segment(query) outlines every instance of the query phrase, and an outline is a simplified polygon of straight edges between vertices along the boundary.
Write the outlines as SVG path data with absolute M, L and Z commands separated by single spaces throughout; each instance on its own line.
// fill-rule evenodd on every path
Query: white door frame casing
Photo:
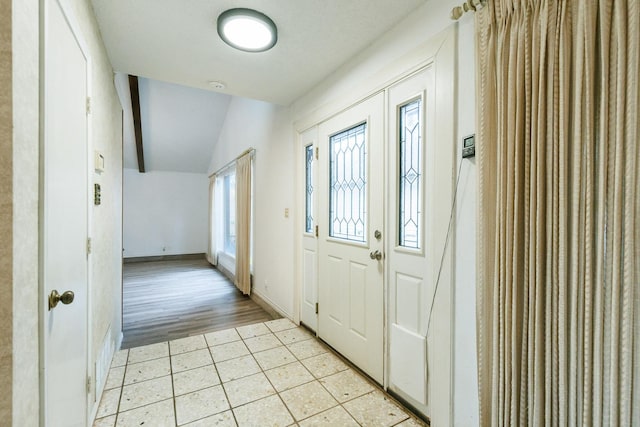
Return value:
M 45 160 L 44 155 L 47 138 L 46 131 L 48 118 L 46 112 L 45 103 L 48 95 L 46 83 L 46 66 L 50 52 L 50 42 L 47 36 L 51 6 L 59 8 L 86 62 L 86 128 L 85 132 L 86 152 L 86 202 L 87 238 L 91 239 L 93 189 L 92 185 L 94 159 L 90 107 L 90 101 L 92 94 L 92 61 L 89 48 L 81 32 L 81 28 L 69 0 L 41 0 L 41 11 L 40 30 L 41 34 L 40 53 L 40 116 L 39 171 L 40 179 L 39 190 L 41 195 L 39 206 L 39 286 L 39 335 L 40 385 L 40 425 L 48 425 L 47 415 L 46 378 L 46 358 L 47 354 L 45 317 L 48 311 L 48 289 L 45 280 L 45 263 L 46 251 L 44 243 L 46 227 L 44 218 L 45 212 Z M 92 372 L 92 321 L 91 313 L 92 299 L 91 289 L 92 275 L 91 253 L 87 250 L 86 273 L 86 301 L 74 301 L 74 303 L 86 302 L 86 323 L 85 327 L 86 337 L 86 377 L 90 381 L 85 400 L 87 424 L 91 424 L 97 410 L 101 390 L 96 390 Z
M 301 136 L 304 132 L 340 113 L 377 92 L 386 91 L 393 85 L 429 66 L 434 68 L 435 76 L 436 123 L 435 140 L 439 144 L 438 154 L 443 160 L 437 162 L 437 175 L 442 186 L 439 193 L 442 202 L 450 206 L 454 198 L 455 171 L 457 148 L 457 132 L 455 127 L 456 107 L 456 85 L 457 71 L 456 67 L 457 25 L 452 23 L 448 28 L 412 50 L 390 62 L 367 79 L 361 79 L 358 84 L 340 98 L 319 106 L 306 116 L 299 117 L 294 124 L 297 137 L 295 146 L 296 176 L 295 244 L 296 255 L 294 268 L 296 280 L 294 321 L 300 322 L 300 302 L 303 268 L 302 260 L 304 213 L 304 174 L 303 155 L 306 142 Z M 453 425 L 453 327 L 454 317 L 452 288 L 454 281 L 454 224 L 452 224 L 451 241 L 445 246 L 446 229 L 434 235 L 434 241 L 442 241 L 435 256 L 444 258 L 429 333 L 433 338 L 428 341 L 427 347 L 429 388 L 428 393 L 430 412 L 429 416 L 433 425 Z M 385 319 L 384 388 L 389 386 L 389 320 Z M 384 282 L 385 295 L 385 317 L 388 317 L 389 291 L 388 276 Z M 389 178 L 385 172 L 385 201 L 388 195 Z M 394 239 L 385 239 L 385 252 L 389 251 Z M 394 390 L 396 395 L 411 405 L 411 401 Z M 388 201 L 385 205 L 385 219 L 390 208 Z M 439 349 L 431 352 L 429 347 Z M 388 236 L 390 230 L 384 230 Z

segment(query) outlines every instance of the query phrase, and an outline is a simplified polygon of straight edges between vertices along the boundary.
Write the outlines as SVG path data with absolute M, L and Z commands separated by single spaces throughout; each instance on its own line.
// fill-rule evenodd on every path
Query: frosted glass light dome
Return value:
M 218 17 L 217 24 L 217 31 L 222 40 L 231 46 L 237 49 L 250 52 L 262 52 L 270 49 L 277 43 L 277 29 L 273 21 L 265 15 L 252 9 L 240 8 L 226 10 Z

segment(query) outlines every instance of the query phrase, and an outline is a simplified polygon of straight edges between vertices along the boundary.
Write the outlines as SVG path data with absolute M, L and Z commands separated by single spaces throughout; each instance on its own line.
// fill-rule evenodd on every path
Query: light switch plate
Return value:
M 94 160 L 95 166 L 95 171 L 99 173 L 105 172 L 104 171 L 105 165 L 105 161 L 104 157 L 99 151 L 95 151 L 95 162 Z
M 471 135 L 463 138 L 462 157 L 463 158 L 474 157 L 475 155 L 475 134 Z

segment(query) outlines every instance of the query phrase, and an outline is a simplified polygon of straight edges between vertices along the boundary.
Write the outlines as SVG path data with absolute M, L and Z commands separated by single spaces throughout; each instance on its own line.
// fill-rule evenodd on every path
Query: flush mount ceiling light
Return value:
M 208 82 L 211 87 L 218 90 L 223 90 L 226 88 L 226 84 L 224 82 L 218 81 L 210 81 Z
M 217 24 L 217 31 L 221 38 L 229 45 L 237 49 L 249 52 L 262 52 L 270 49 L 277 43 L 277 28 L 273 21 L 265 15 L 255 10 L 243 8 L 237 8 L 225 11 L 218 17 Z

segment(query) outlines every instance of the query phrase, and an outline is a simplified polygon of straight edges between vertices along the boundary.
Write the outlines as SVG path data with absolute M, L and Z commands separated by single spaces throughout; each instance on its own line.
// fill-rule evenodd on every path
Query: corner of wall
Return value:
M 38 240 L 39 236 L 38 205 L 39 183 L 39 61 L 40 52 L 39 29 L 39 0 L 2 0 L 3 5 L 12 4 L 12 11 L 0 15 L 11 23 L 0 27 L 9 31 L 10 36 L 2 40 L 10 40 L 13 45 L 6 51 L 12 56 L 12 60 L 0 62 L 9 66 L 13 78 L 0 80 L 12 86 L 2 93 L 12 93 L 13 105 L 12 134 L 2 141 L 12 141 L 13 152 L 8 157 L 13 159 L 13 216 L 12 227 L 13 317 L 3 324 L 12 324 L 13 340 L 10 349 L 13 354 L 12 380 L 5 389 L 2 397 L 13 401 L 12 414 L 9 418 L 13 425 L 38 425 L 40 408 L 39 357 L 39 299 Z

